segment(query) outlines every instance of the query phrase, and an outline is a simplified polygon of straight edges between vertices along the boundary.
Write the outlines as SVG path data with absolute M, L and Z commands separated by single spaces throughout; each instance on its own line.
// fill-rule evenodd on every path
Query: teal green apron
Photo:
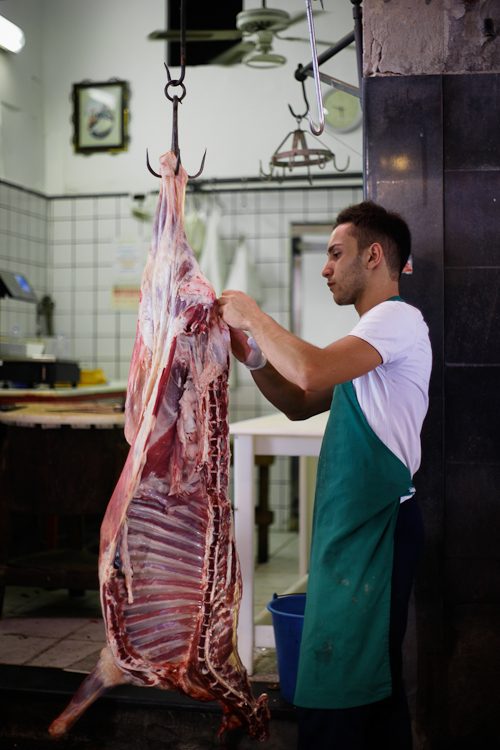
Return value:
M 314 511 L 310 568 L 295 700 L 297 706 L 312 708 L 346 708 L 368 704 L 388 697 L 392 691 L 388 645 L 394 532 L 401 496 L 412 494 L 412 482 L 409 470 L 373 432 L 359 406 L 351 381 L 335 387 L 331 410 L 319 458 Z

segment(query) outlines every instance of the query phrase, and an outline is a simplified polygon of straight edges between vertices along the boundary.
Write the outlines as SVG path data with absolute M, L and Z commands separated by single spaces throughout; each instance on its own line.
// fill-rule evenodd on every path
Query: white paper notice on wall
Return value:
M 111 306 L 115 309 L 138 309 L 141 283 L 147 249 L 146 244 L 135 240 L 117 239 L 114 245 L 111 294 Z

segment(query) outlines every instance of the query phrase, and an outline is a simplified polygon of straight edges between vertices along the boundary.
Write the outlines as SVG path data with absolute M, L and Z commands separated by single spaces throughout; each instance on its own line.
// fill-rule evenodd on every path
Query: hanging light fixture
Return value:
M 286 63 L 286 58 L 272 51 L 272 42 L 273 36 L 270 32 L 264 31 L 257 32 L 258 40 L 254 49 L 246 55 L 243 59 L 244 64 L 250 67 L 259 68 L 267 68 L 280 67 Z
M 25 44 L 25 36 L 22 30 L 13 23 L 2 16 L 0 16 L 0 48 L 10 52 L 17 53 L 21 51 Z
M 255 48 L 243 58 L 243 63 L 249 67 L 258 68 L 267 68 L 280 67 L 286 63 L 286 58 L 272 51 L 272 43 L 275 34 L 287 28 L 291 20 L 289 14 L 281 10 L 266 8 L 266 0 L 262 0 L 262 8 L 247 10 L 238 13 L 236 20 L 237 28 L 245 35 L 256 35 Z

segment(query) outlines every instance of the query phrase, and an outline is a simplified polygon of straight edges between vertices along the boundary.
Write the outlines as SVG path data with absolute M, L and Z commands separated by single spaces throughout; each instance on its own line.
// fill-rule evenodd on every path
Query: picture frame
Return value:
M 73 115 L 72 119 L 74 127 L 73 143 L 75 152 L 85 154 L 104 152 L 115 154 L 127 150 L 129 139 L 128 131 L 129 113 L 129 87 L 127 81 L 116 79 L 111 79 L 105 82 L 93 82 L 88 80 L 72 85 Z

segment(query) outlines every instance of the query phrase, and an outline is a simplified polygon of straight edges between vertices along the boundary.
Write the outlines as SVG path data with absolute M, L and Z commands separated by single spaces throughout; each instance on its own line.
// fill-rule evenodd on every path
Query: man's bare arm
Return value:
M 382 358 L 376 349 L 362 339 L 349 335 L 322 349 L 305 342 L 284 329 L 260 309 L 253 299 L 240 292 L 226 290 L 218 301 L 223 319 L 232 326 L 249 331 L 276 371 L 287 381 L 297 386 L 304 392 L 324 393 L 333 391 L 335 386 L 366 374 L 382 363 Z
M 281 411 L 291 420 L 302 420 L 319 413 L 326 411 L 330 408 L 334 388 L 319 393 L 307 392 L 287 380 L 268 362 L 262 369 L 252 371 L 253 378 L 257 386 L 269 402 Z M 245 362 L 251 352 L 247 336 L 242 330 L 230 328 L 233 355 L 241 362 Z
M 262 370 L 252 372 L 253 379 L 261 392 L 271 403 L 293 421 L 303 420 L 328 410 L 330 408 L 333 395 L 333 387 L 324 391 L 316 392 L 305 391 L 287 380 L 268 362 Z

